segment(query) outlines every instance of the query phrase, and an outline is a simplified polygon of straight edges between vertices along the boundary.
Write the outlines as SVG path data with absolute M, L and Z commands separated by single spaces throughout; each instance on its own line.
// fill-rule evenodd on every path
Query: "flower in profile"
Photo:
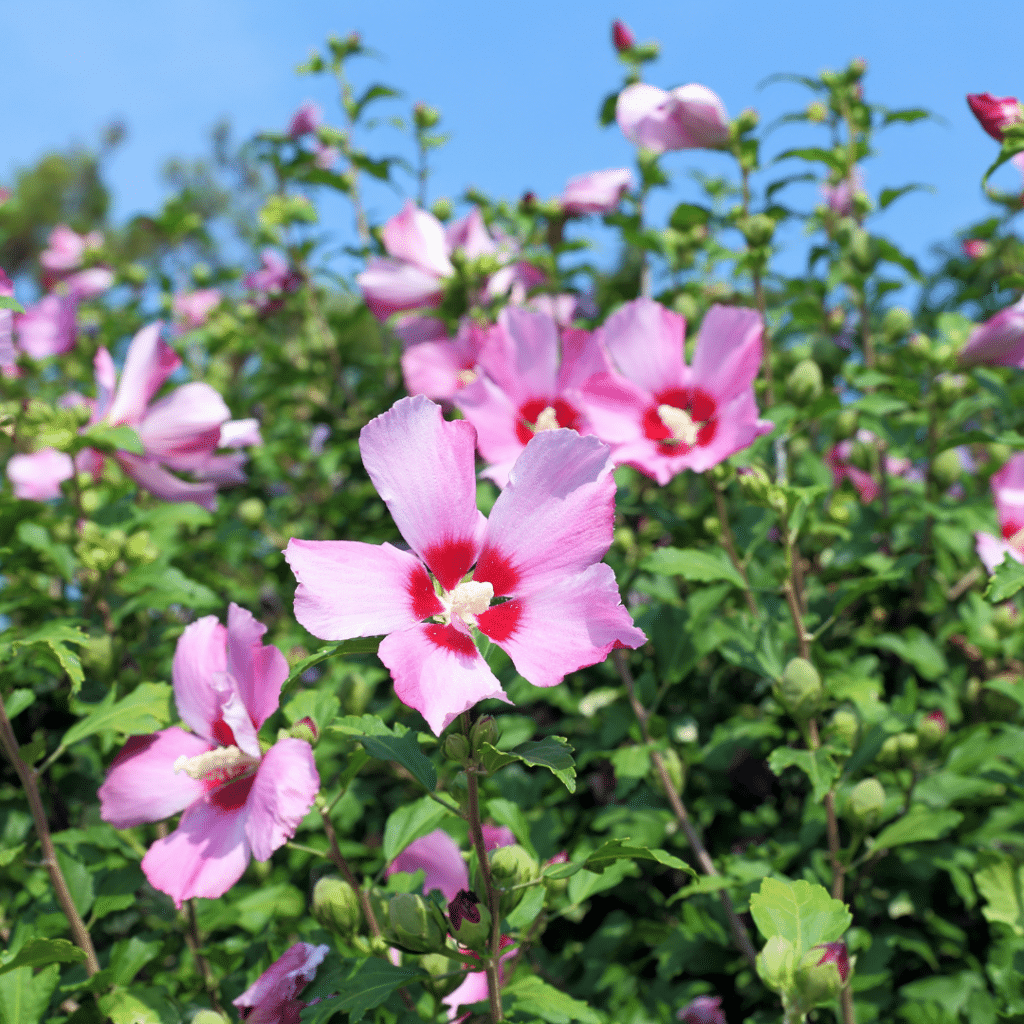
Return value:
M 989 93 L 967 95 L 967 103 L 984 130 L 997 141 L 1002 142 L 1005 129 L 1024 120 L 1024 112 L 1017 97 L 997 97 Z
M 101 248 L 103 244 L 103 235 L 96 230 L 83 235 L 76 232 L 66 225 L 60 224 L 53 228 L 49 236 L 47 248 L 42 251 L 39 258 L 41 266 L 52 275 L 61 277 L 83 266 L 87 251 Z
M 487 520 L 476 508 L 475 429 L 467 421 L 445 422 L 440 407 L 421 396 L 403 399 L 362 428 L 359 444 L 365 468 L 411 550 L 359 542 L 290 540 L 284 554 L 299 582 L 295 598 L 295 618 L 317 637 L 334 640 L 385 634 L 377 654 L 391 673 L 399 699 L 420 712 L 437 735 L 459 714 L 485 698 L 508 699 L 473 641 L 474 627 L 506 651 L 519 673 L 536 686 L 554 686 L 568 673 L 603 660 L 614 646 L 637 647 L 646 640 L 622 605 L 612 569 L 601 561 L 612 540 L 615 486 L 607 448 L 596 439 L 563 429 L 538 434 L 523 451 Z
M 718 996 L 709 996 L 703 995 L 695 998 L 677 1012 L 676 1017 L 685 1024 L 728 1024 L 724 1013 L 721 1009 L 722 998 Z
M 314 132 L 319 128 L 323 121 L 322 109 L 314 101 L 306 101 L 295 111 L 287 128 L 287 133 L 290 138 L 297 139 L 304 135 Z
M 715 305 L 707 312 L 697 337 L 692 367 L 684 363 L 685 318 L 644 297 L 624 305 L 595 333 L 615 369 L 591 377 L 577 389 L 596 436 L 612 445 L 615 464 L 630 464 L 663 485 L 686 468 L 702 473 L 772 429 L 773 423 L 759 419 L 752 386 L 761 361 L 763 327 L 760 315 L 752 309 Z
M 567 427 L 582 433 L 593 433 L 575 390 L 595 374 L 608 371 L 609 366 L 591 331 L 569 329 L 561 331 L 551 316 L 512 306 L 503 309 L 479 352 L 477 360 L 481 375 L 454 395 L 453 402 L 476 429 L 478 450 L 489 465 L 483 474 L 504 488 L 516 460 L 535 433 Z
M 959 356 L 960 362 L 967 366 L 980 364 L 1024 367 L 1024 297 L 1016 303 L 1005 309 L 974 329 Z
M 846 177 L 838 181 L 824 183 L 821 187 L 821 193 L 826 206 L 839 216 L 850 216 L 854 210 L 854 200 L 857 195 L 864 195 L 863 187 L 864 181 L 863 173 L 858 167 L 854 166 Z
M 729 141 L 729 118 L 723 102 L 712 90 L 700 84 L 688 84 L 668 92 L 646 83 L 635 83 L 626 87 L 619 95 L 616 105 L 616 120 L 627 139 L 639 147 L 654 153 L 693 148 L 721 148 Z
M 247 1024 L 299 1024 L 301 1011 L 307 1004 L 298 998 L 299 993 L 312 981 L 318 968 L 329 952 L 329 946 L 298 942 L 293 945 L 266 970 L 254 983 L 232 1002 L 239 1011 L 239 1018 Z
M 633 176 L 628 167 L 610 170 L 591 172 L 571 179 L 566 185 L 560 200 L 564 212 L 571 215 L 583 215 L 595 213 L 607 213 L 617 208 L 624 194 L 633 187 Z
M 231 603 L 226 628 L 212 615 L 190 623 L 179 639 L 173 660 L 173 686 L 178 713 L 191 731 L 172 726 L 153 735 L 132 737 L 116 758 L 99 793 L 102 819 L 121 829 L 183 813 L 176 831 L 152 844 L 141 865 L 151 885 L 171 896 L 178 907 L 192 897 L 218 898 L 240 879 L 252 856 L 263 862 L 290 838 L 317 796 L 319 780 L 309 743 L 290 737 L 280 739 L 264 754 L 256 733 L 278 706 L 281 686 L 288 675 L 288 662 L 276 647 L 261 643 L 266 628 L 247 611 Z
M 222 298 L 221 291 L 211 288 L 177 293 L 172 298 L 171 305 L 174 316 L 176 322 L 183 331 L 187 331 L 197 329 L 205 324 L 211 312 L 220 304 Z
M 991 574 L 1007 555 L 1019 562 L 1024 563 L 1024 453 L 1018 453 L 1009 459 L 1006 464 L 991 477 L 990 484 L 993 494 L 1001 538 L 980 531 L 975 533 L 977 554 Z
M 44 448 L 32 454 L 15 454 L 7 462 L 6 472 L 16 497 L 23 500 L 44 501 L 61 496 L 61 482 L 71 478 L 74 473 L 74 464 L 70 456 L 53 448 Z

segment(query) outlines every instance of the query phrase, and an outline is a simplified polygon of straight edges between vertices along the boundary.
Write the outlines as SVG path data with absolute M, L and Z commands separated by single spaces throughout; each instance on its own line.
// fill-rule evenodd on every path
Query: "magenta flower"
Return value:
M 488 331 L 470 320 L 464 320 L 455 338 L 448 339 L 442 321 L 431 318 L 413 317 L 400 321 L 394 330 L 408 344 L 401 356 L 402 373 L 409 395 L 421 394 L 438 401 L 447 402 L 453 400 L 460 391 L 478 378 L 476 366 L 480 352 L 488 336 Z M 421 330 L 426 337 L 416 337 Z
M 1024 367 L 1024 297 L 1015 304 L 1001 311 L 984 323 L 974 329 L 959 356 L 961 363 L 968 366 L 979 364 Z
M 726 1016 L 721 1009 L 722 998 L 718 996 L 698 996 L 676 1013 L 677 1019 L 687 1024 L 727 1024 Z
M 853 213 L 855 196 L 864 194 L 863 187 L 864 178 L 861 170 L 857 167 L 853 167 L 847 177 L 837 182 L 828 182 L 821 185 L 821 193 L 827 207 L 840 216 L 848 216 Z
M 845 942 L 837 941 L 818 945 L 812 948 L 824 950 L 823 954 L 817 965 L 818 967 L 827 963 L 834 963 L 837 968 L 841 982 L 845 983 L 849 975 L 850 965 L 848 952 Z
M 975 532 L 977 554 L 991 574 L 1007 554 L 1016 561 L 1024 563 L 1024 453 L 1018 453 L 1009 459 L 1007 463 L 991 477 L 990 484 L 993 494 L 1002 539 L 984 532 Z
M 560 331 L 551 316 L 516 307 L 506 307 L 499 315 L 497 325 L 490 330 L 477 358 L 482 375 L 454 395 L 453 401 L 476 429 L 478 450 L 489 465 L 483 474 L 503 487 L 517 458 L 536 432 L 567 427 L 582 433 L 593 433 L 576 391 L 587 379 L 610 368 L 592 333 L 581 330 Z
M 989 243 L 983 240 L 975 239 L 968 239 L 963 241 L 962 246 L 962 251 L 964 255 L 970 259 L 979 259 L 985 257 L 991 249 Z
M 850 462 L 854 447 L 854 440 L 846 439 L 833 446 L 826 454 L 825 461 L 832 473 L 834 487 L 838 488 L 845 479 L 849 479 L 857 491 L 860 501 L 865 504 L 872 502 L 877 498 L 881 491 L 880 485 L 869 472 L 859 468 Z
M 61 496 L 61 483 L 74 475 L 74 465 L 70 456 L 53 448 L 44 448 L 32 454 L 15 454 L 7 462 L 6 472 L 17 498 L 25 500 L 44 501 Z
M 79 234 L 66 225 L 61 224 L 53 228 L 48 239 L 48 247 L 41 252 L 39 259 L 43 269 L 57 276 L 63 276 L 72 271 L 79 269 L 84 263 L 86 252 L 91 249 L 99 249 L 103 244 L 103 235 L 97 230 L 84 235 Z
M 116 758 L 99 793 L 102 819 L 121 829 L 183 813 L 176 831 L 152 844 L 141 865 L 151 885 L 172 897 L 177 907 L 192 897 L 218 898 L 242 877 L 251 856 L 263 862 L 290 838 L 316 798 L 320 783 L 309 744 L 296 738 L 282 738 L 263 754 L 256 733 L 278 706 L 281 686 L 288 675 L 288 663 L 277 648 L 260 642 L 266 628 L 247 611 L 231 603 L 226 628 L 212 615 L 188 625 L 177 643 L 173 665 L 173 686 L 178 713 L 191 732 L 175 726 L 151 735 L 131 738 Z
M 612 27 L 612 39 L 615 49 L 620 53 L 631 48 L 635 45 L 635 37 L 629 26 L 619 19 L 614 19 Z
M 15 315 L 12 310 L 0 310 L 0 372 L 6 377 L 15 377 L 19 375 L 17 364 L 17 350 L 14 340 L 14 321 Z M 6 273 L 0 268 L 0 296 L 8 298 L 14 298 L 14 290 L 13 285 Z
M 289 266 L 286 260 L 270 249 L 264 249 L 261 254 L 261 268 L 244 276 L 244 284 L 247 289 L 257 293 L 256 304 L 257 310 L 264 314 L 271 312 L 280 306 L 285 295 L 298 289 L 302 282 L 301 276 Z
M 613 446 L 613 461 L 634 466 L 663 485 L 686 468 L 702 473 L 774 428 L 771 422 L 759 419 L 752 386 L 761 360 L 763 327 L 759 314 L 750 308 L 711 306 L 697 336 L 692 368 L 684 362 L 685 318 L 644 297 L 630 302 L 613 314 L 596 334 L 615 369 L 589 378 L 577 391 L 596 435 Z
M 617 208 L 624 194 L 633 187 L 633 177 L 631 171 L 626 168 L 593 172 L 572 178 L 566 185 L 561 197 L 562 208 L 567 214 L 578 215 L 597 213 L 608 213 Z
M 299 993 L 312 981 L 318 968 L 330 950 L 328 945 L 315 946 L 299 941 L 293 945 L 276 961 L 247 989 L 232 1002 L 239 1011 L 239 1018 L 247 1024 L 299 1024 L 301 1011 L 307 1004 L 298 998 Z
M 668 92 L 646 83 L 635 83 L 626 87 L 619 95 L 616 106 L 616 120 L 627 139 L 639 147 L 654 153 L 691 148 L 722 148 L 729 141 L 729 118 L 723 103 L 715 93 L 703 85 L 688 84 Z
M 603 660 L 614 646 L 637 647 L 646 640 L 623 608 L 612 568 L 600 561 L 612 541 L 615 487 L 607 450 L 599 441 L 565 430 L 547 431 L 526 447 L 487 520 L 477 511 L 474 463 L 475 429 L 466 421 L 446 422 L 439 406 L 420 396 L 403 399 L 363 428 L 359 440 L 364 465 L 412 551 L 357 542 L 289 540 L 285 555 L 298 580 L 295 616 L 313 635 L 330 640 L 386 634 L 377 653 L 393 677 L 398 698 L 421 713 L 436 734 L 481 699 L 508 699 L 476 647 L 471 630 L 474 626 L 505 650 L 520 674 L 537 686 L 556 686 L 567 673 Z
M 1024 117 L 1021 105 L 1016 97 L 996 97 L 989 93 L 967 95 L 967 102 L 983 129 L 997 141 L 1002 142 L 1004 131 L 1007 127 L 1021 122 Z
M 312 101 L 306 101 L 295 112 L 287 128 L 287 133 L 290 138 L 296 139 L 302 136 L 316 131 L 323 122 L 323 115 L 320 106 Z
M 17 333 L 18 347 L 33 359 L 40 360 L 50 356 L 62 354 L 72 349 L 77 341 L 77 300 L 71 295 L 51 295 L 45 296 L 15 317 L 15 326 Z
M 211 288 L 187 292 L 179 292 L 172 297 L 171 305 L 176 323 L 185 331 L 196 329 L 205 324 L 211 312 L 220 304 L 222 297 L 220 290 Z

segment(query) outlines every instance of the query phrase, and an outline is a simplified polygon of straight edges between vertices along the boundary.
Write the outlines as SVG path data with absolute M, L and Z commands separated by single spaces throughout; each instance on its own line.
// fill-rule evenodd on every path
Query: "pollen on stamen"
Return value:
M 174 761 L 173 768 L 175 773 L 185 772 L 192 779 L 219 782 L 224 782 L 238 777 L 258 765 L 259 760 L 233 746 L 221 746 L 193 757 L 181 756 Z
M 556 410 L 551 406 L 547 406 L 541 411 L 536 420 L 533 429 L 535 433 L 558 429 L 559 425 Z
M 458 372 L 457 379 L 460 387 L 464 387 L 470 385 L 476 380 L 478 375 L 476 371 L 472 369 L 463 369 Z
M 494 596 L 494 586 L 489 582 L 470 580 L 459 584 L 449 595 L 449 606 L 451 614 L 467 621 L 469 616 L 475 616 L 486 610 Z
M 688 412 L 675 406 L 667 404 L 662 404 L 657 407 L 658 415 L 664 425 L 672 434 L 673 439 L 692 447 L 697 441 L 699 426 L 695 424 Z

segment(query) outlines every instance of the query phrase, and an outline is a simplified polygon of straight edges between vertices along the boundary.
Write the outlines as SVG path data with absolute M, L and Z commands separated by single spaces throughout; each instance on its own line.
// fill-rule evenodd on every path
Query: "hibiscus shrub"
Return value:
M 637 148 L 636 166 L 578 175 L 557 199 L 493 200 L 479 192 L 427 206 L 429 155 L 443 143 L 437 110 L 417 103 L 410 117 L 418 196 L 373 224 L 374 180 L 402 187 L 410 161 L 376 153 L 366 114 L 398 100 L 378 83 L 358 92 L 360 38 L 332 39 L 300 71 L 336 78 L 342 101 L 337 127 L 311 102 L 285 128 L 234 147 L 221 129 L 215 162 L 172 166 L 173 195 L 155 215 L 109 224 L 101 163 L 87 154 L 54 155 L 16 175 L 0 204 L 0 451 L 7 481 L 0 491 L 0 1021 L 137 1024 L 505 1019 L 522 1022 L 906 1021 L 911 1024 L 1024 1020 L 1024 618 L 1024 248 L 1012 225 L 1023 197 L 988 183 L 1003 162 L 1024 171 L 1024 112 L 1015 98 L 967 97 L 979 120 L 978 163 L 992 215 L 943 247 L 929 271 L 875 229 L 876 215 L 912 189 L 867 187 L 878 132 L 929 116 L 868 101 L 864 62 L 800 81 L 812 94 L 769 157 L 755 111 L 733 118 L 705 84 L 664 90 L 641 79 L 659 51 L 617 21 L 611 35 L 626 77 L 600 110 Z M 317 209 L 350 201 L 356 245 L 342 258 Z M 677 185 L 692 148 L 716 150 L 722 173 Z M 620 244 L 612 267 L 587 260 L 595 217 Z

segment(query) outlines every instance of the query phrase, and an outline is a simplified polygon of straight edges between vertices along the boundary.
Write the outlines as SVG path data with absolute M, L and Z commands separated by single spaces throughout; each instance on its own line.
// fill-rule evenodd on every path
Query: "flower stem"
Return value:
M 650 755 L 677 820 L 695 854 L 702 871 L 708 876 L 717 877 L 719 873 L 693 825 L 686 808 L 671 779 L 664 761 L 659 752 L 652 747 L 648 724 L 649 713 L 636 697 L 633 678 L 624 653 L 620 648 L 611 652 L 614 662 L 627 691 L 631 706 L 640 726 L 643 737 L 650 750 Z M 727 917 L 735 945 L 745 958 L 752 969 L 756 971 L 756 953 L 746 928 L 736 911 L 726 889 L 721 889 L 719 896 Z
M 368 925 L 374 937 L 378 937 L 382 934 L 367 893 L 360 884 L 341 852 L 337 839 L 337 835 L 326 808 L 318 801 L 317 806 L 322 818 L 325 833 L 329 843 L 329 858 L 338 867 L 348 884 L 355 892 Z
M 39 789 L 35 771 L 21 758 L 18 744 L 3 703 L 0 698 L 0 746 L 17 773 L 25 791 L 43 856 L 42 863 L 47 868 L 57 900 L 68 921 L 74 942 L 85 953 L 87 973 L 90 977 L 98 973 L 100 969 L 93 943 L 83 920 L 75 906 L 65 879 L 58 863 Z
M 758 618 L 759 613 L 750 584 L 746 569 L 738 555 L 734 537 L 730 527 L 728 511 L 723 491 L 710 470 L 703 474 L 714 496 L 718 518 L 721 526 L 723 544 L 734 567 L 742 578 L 744 585 L 744 593 L 750 613 Z

